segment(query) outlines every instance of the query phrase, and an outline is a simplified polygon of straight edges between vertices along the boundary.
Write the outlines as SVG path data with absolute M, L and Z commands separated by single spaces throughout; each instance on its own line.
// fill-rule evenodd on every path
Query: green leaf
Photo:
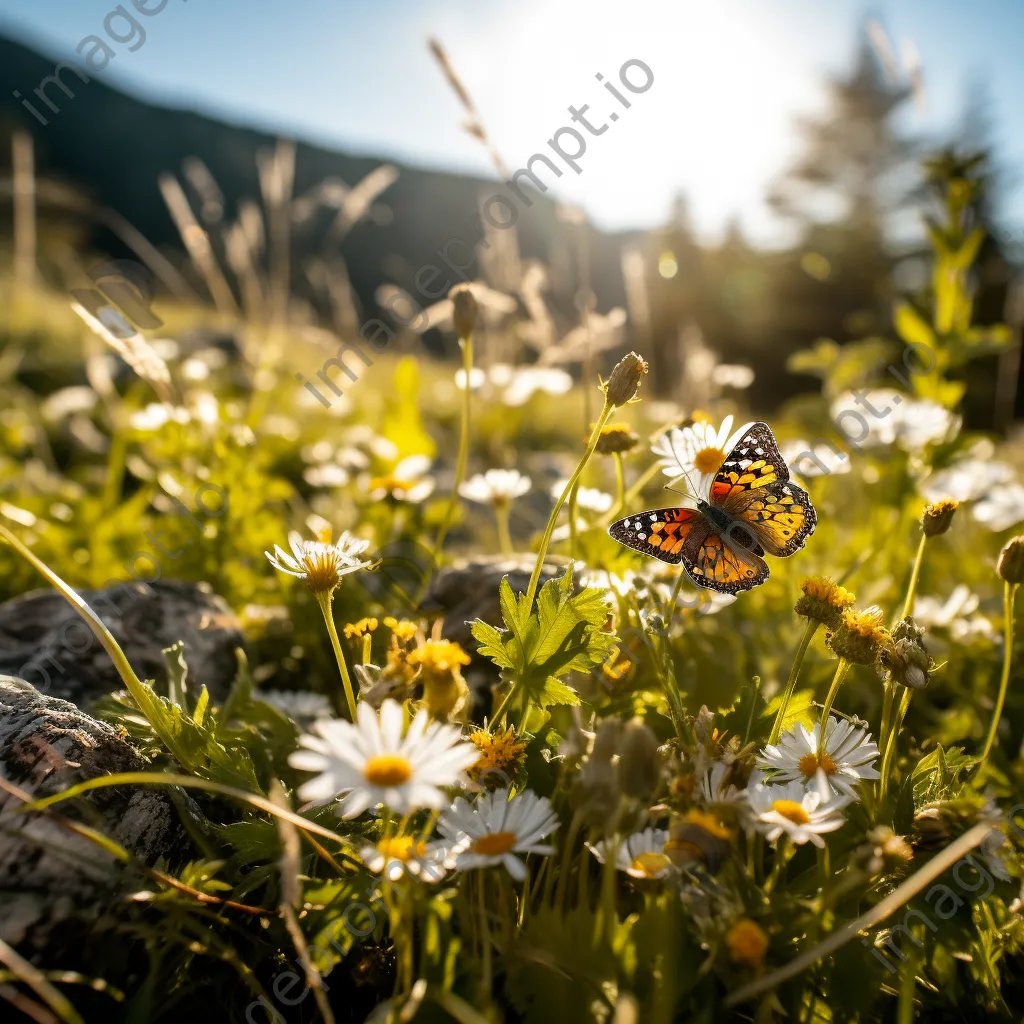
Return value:
M 499 630 L 481 620 L 475 620 L 471 625 L 471 631 L 474 638 L 478 641 L 480 654 L 491 659 L 497 665 L 502 668 L 514 669 L 516 666 L 511 659 L 507 651 L 506 645 Z
M 909 303 L 901 302 L 896 305 L 894 313 L 894 323 L 896 331 L 902 340 L 909 344 L 922 345 L 930 350 L 934 349 L 936 342 L 935 334 L 932 328 L 917 311 Z
M 917 806 L 936 801 L 953 799 L 959 796 L 963 788 L 960 775 L 974 764 L 974 759 L 965 753 L 963 748 L 955 746 L 946 751 L 939 743 L 935 749 L 919 761 L 912 774 L 914 801 Z

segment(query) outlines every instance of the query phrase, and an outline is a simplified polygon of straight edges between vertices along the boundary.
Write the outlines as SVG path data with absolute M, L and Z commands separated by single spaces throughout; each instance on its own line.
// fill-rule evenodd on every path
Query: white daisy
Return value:
M 730 774 L 731 766 L 721 762 L 715 762 L 704 774 L 701 779 L 699 791 L 701 799 L 708 803 L 735 803 L 744 799 L 744 792 L 734 785 L 725 783 L 726 777 Z
M 964 458 L 930 474 L 920 485 L 920 492 L 930 503 L 950 498 L 963 503 L 981 498 L 996 488 L 1014 480 L 1013 468 L 1007 464 L 982 457 Z
M 610 510 L 615 500 L 612 495 L 595 488 L 581 487 L 577 489 L 576 503 L 578 508 L 602 514 Z M 569 479 L 561 479 L 552 486 L 550 491 L 551 497 L 557 501 L 565 489 Z
M 330 702 L 323 694 L 307 691 L 292 691 L 269 690 L 253 692 L 253 699 L 269 704 L 293 721 L 303 721 L 329 717 L 332 712 Z
M 445 865 L 458 871 L 501 865 L 519 882 L 526 877 L 526 866 L 515 854 L 554 854 L 555 847 L 538 842 L 558 827 L 558 820 L 548 799 L 527 790 L 510 799 L 508 788 L 485 794 L 473 804 L 460 797 L 438 820 L 438 829 L 445 838 L 448 853 Z
M 370 496 L 375 500 L 381 500 L 385 498 L 412 503 L 421 503 L 434 491 L 435 481 L 428 474 L 432 461 L 427 455 L 413 455 L 401 460 L 389 474 L 371 479 L 369 484 Z
M 504 404 L 511 407 L 523 406 L 537 391 L 556 396 L 565 394 L 572 388 L 573 377 L 566 371 L 549 367 L 530 366 L 516 369 L 510 382 L 502 397 Z
M 402 816 L 419 808 L 439 809 L 448 801 L 441 788 L 466 783 L 464 771 L 479 759 L 479 750 L 471 743 L 463 741 L 459 729 L 442 723 L 430 722 L 426 710 L 419 712 L 403 736 L 404 712 L 400 703 L 385 699 L 378 714 L 365 703 L 358 704 L 357 725 L 343 720 L 318 721 L 299 739 L 301 748 L 291 755 L 288 762 L 297 769 L 319 773 L 317 777 L 303 784 L 298 793 L 303 800 L 326 802 L 343 795 L 338 811 L 343 818 L 353 818 L 367 809 L 383 805 Z
M 799 846 L 809 841 L 822 848 L 826 845 L 820 834 L 837 830 L 846 822 L 841 810 L 846 804 L 845 800 L 829 802 L 823 806 L 819 793 L 806 789 L 800 782 L 791 782 L 785 785 L 768 785 L 756 782 L 746 790 L 748 805 L 757 829 L 764 832 L 769 842 L 773 843 L 783 834 Z
M 896 444 L 908 451 L 918 451 L 930 444 L 946 440 L 959 429 L 960 419 L 938 403 L 928 400 L 915 401 L 909 395 L 890 388 L 879 388 L 866 392 L 847 392 L 837 397 L 831 404 L 830 417 L 839 432 L 855 448 L 870 448 Z
M 904 400 L 897 408 L 897 443 L 907 451 L 919 451 L 929 444 L 942 442 L 958 432 L 961 420 L 942 405 L 932 400 L 907 401 L 904 395 Z
M 952 639 L 959 641 L 994 636 L 994 630 L 990 621 L 978 611 L 981 599 L 964 584 L 958 584 L 945 601 L 930 595 L 919 595 L 915 601 L 913 616 L 916 622 L 932 629 L 948 629 Z
M 1024 485 L 1014 481 L 1009 483 L 996 486 L 977 502 L 971 510 L 973 518 L 995 532 L 1006 530 L 1024 521 Z
M 863 780 L 880 778 L 879 773 L 871 764 L 879 755 L 878 748 L 865 729 L 854 727 L 849 721 L 830 716 L 823 750 L 820 738 L 821 722 L 816 722 L 813 731 L 809 733 L 803 723 L 782 735 L 777 745 L 767 745 L 755 760 L 758 767 L 773 773 L 770 782 L 798 782 L 809 787 L 820 796 L 822 804 L 838 798 L 858 799 L 856 786 Z
M 532 485 L 531 479 L 514 470 L 489 469 L 483 474 L 477 474 L 461 484 L 459 488 L 460 495 L 466 499 L 477 503 L 490 505 L 494 507 L 505 507 L 514 499 L 527 493 Z
M 391 881 L 397 881 L 406 874 L 430 883 L 436 883 L 444 877 L 446 870 L 443 861 L 443 851 L 439 851 L 437 844 L 429 844 L 412 836 L 403 836 L 380 840 L 377 844 L 367 844 L 361 847 L 359 856 L 372 873 L 383 875 Z
M 823 441 L 811 443 L 801 438 L 783 443 L 780 447 L 780 452 L 793 474 L 808 479 L 816 477 L 851 473 L 851 461 L 849 455 L 835 449 L 830 443 Z
M 752 367 L 742 364 L 728 364 L 722 363 L 714 367 L 711 376 L 712 382 L 719 387 L 726 387 L 738 390 L 743 390 L 750 387 L 755 378 L 755 373 Z
M 619 843 L 616 852 L 616 868 L 635 878 L 648 879 L 662 878 L 672 870 L 673 863 L 664 850 L 669 837 L 669 831 L 650 827 L 638 833 L 632 834 Z M 605 864 L 606 842 L 600 841 L 587 846 L 599 862 Z
M 683 480 L 691 498 L 707 500 L 712 480 L 729 454 L 752 424 L 748 422 L 730 434 L 734 418 L 730 415 L 725 418 L 717 430 L 708 422 L 697 422 L 685 428 L 673 428 L 661 435 L 652 447 L 652 452 L 657 455 L 664 474 L 672 478 L 667 486 L 671 487 Z
M 266 557 L 277 570 L 302 579 L 314 593 L 331 593 L 340 583 L 345 575 L 368 567 L 373 563 L 359 558 L 369 545 L 369 541 L 356 538 L 344 531 L 336 543 L 331 543 L 331 532 L 328 526 L 318 533 L 318 541 L 304 540 L 297 531 L 290 532 L 288 537 L 291 554 L 275 544 L 274 553 L 265 552 Z

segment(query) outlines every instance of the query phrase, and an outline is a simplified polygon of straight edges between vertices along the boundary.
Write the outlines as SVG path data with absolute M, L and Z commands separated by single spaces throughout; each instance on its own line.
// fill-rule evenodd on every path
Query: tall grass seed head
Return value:
M 632 450 L 640 441 L 639 435 L 632 431 L 629 425 L 624 423 L 612 423 L 603 427 L 600 433 L 596 448 L 597 452 L 603 454 L 620 454 Z M 591 424 L 592 431 L 596 424 Z
M 842 612 L 839 625 L 828 634 L 827 641 L 832 650 L 840 657 L 852 663 L 869 665 L 875 663 L 882 651 L 892 647 L 892 638 L 883 624 L 883 613 L 878 607 L 872 607 L 864 610 L 848 608 Z
M 1018 535 L 1010 540 L 1001 551 L 997 564 L 997 573 L 1005 581 L 1014 585 L 1024 582 L 1024 536 Z
M 834 630 L 840 626 L 843 612 L 855 603 L 855 595 L 827 576 L 805 577 L 799 584 L 802 594 L 795 604 L 795 612 Z
M 725 943 L 731 961 L 756 970 L 763 965 L 769 942 L 767 934 L 758 924 L 749 918 L 743 917 L 736 920 L 730 927 L 725 936 Z
M 606 394 L 607 400 L 612 407 L 619 407 L 638 400 L 638 392 L 644 376 L 648 373 L 649 365 L 643 358 L 634 352 L 630 352 L 616 364 L 607 382 L 601 383 L 601 390 Z
M 479 312 L 478 303 L 470 288 L 466 285 L 459 285 L 452 289 L 449 295 L 453 302 L 453 328 L 460 339 L 470 338 L 475 330 Z
M 955 512 L 959 506 L 959 501 L 952 499 L 944 499 L 926 506 L 921 517 L 921 525 L 925 536 L 931 538 L 945 533 L 950 529 Z

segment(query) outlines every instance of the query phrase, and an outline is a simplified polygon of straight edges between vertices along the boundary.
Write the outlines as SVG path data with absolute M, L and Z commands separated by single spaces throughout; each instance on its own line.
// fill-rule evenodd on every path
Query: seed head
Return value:
M 799 584 L 802 594 L 795 606 L 795 610 L 798 614 L 823 624 L 831 630 L 839 626 L 843 611 L 853 605 L 856 596 L 829 577 L 817 576 L 804 578 Z
M 725 941 L 731 961 L 753 968 L 762 967 L 769 943 L 768 936 L 758 924 L 749 918 L 744 917 L 734 921 L 725 937 Z
M 479 311 L 477 301 L 468 285 L 458 285 L 448 293 L 454 304 L 453 317 L 453 324 L 455 332 L 460 339 L 470 338 L 475 329 Z
M 1005 581 L 1015 585 L 1024 582 L 1024 536 L 1016 536 L 1009 541 L 1001 551 L 997 565 L 997 573 Z
M 883 613 L 878 607 L 872 607 L 862 611 L 848 608 L 842 612 L 839 625 L 828 634 L 827 641 L 832 650 L 839 656 L 853 663 L 862 664 L 874 664 L 882 650 L 892 646 L 892 639 L 882 623 Z
M 628 452 L 634 448 L 640 441 L 640 436 L 632 431 L 628 424 L 620 423 L 611 423 L 602 428 L 596 447 L 597 452 L 603 454 L 612 454 Z
M 647 801 L 652 797 L 659 784 L 661 772 L 661 763 L 658 751 L 658 740 L 652 730 L 640 719 L 634 718 L 623 728 L 620 741 L 619 774 L 620 787 L 623 793 L 640 801 Z
M 925 536 L 930 538 L 946 533 L 950 527 L 955 513 L 960 503 L 953 499 L 945 499 L 926 506 L 922 515 L 921 524 Z
M 648 363 L 635 352 L 630 352 L 616 364 L 607 382 L 601 383 L 601 389 L 606 395 L 608 402 L 615 408 L 638 400 L 637 394 L 643 379 L 649 369 Z
M 887 872 L 897 870 L 913 858 L 913 850 L 906 841 L 887 826 L 877 826 L 867 834 L 866 841 L 855 849 L 851 857 L 852 865 L 873 878 Z
M 892 681 L 912 689 L 923 689 L 928 685 L 930 674 L 934 667 L 934 663 L 924 646 L 923 639 L 925 630 L 914 623 L 913 619 L 908 617 L 897 624 L 891 635 L 892 643 L 881 651 L 881 663 L 889 669 Z

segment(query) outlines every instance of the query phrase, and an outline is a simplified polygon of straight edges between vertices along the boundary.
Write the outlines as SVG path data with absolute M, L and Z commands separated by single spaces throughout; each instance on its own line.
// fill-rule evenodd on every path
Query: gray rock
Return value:
M 17 813 L 24 801 L 0 788 L 0 938 L 29 955 L 45 949 L 48 957 L 81 939 L 89 925 L 105 912 L 113 911 L 127 893 L 146 884 L 144 875 L 124 866 L 91 841 L 70 831 L 44 812 Z M 0 778 L 34 798 L 50 795 L 86 779 L 118 772 L 147 770 L 148 762 L 112 727 L 90 717 L 68 702 L 43 695 L 23 680 L 0 675 Z M 83 822 L 114 840 L 148 865 L 187 850 L 181 819 L 166 789 L 154 787 L 114 787 L 93 791 L 53 809 L 60 814 Z
M 236 673 L 235 649 L 244 645 L 240 622 L 223 599 L 198 584 L 160 580 L 149 583 L 129 583 L 103 590 L 80 592 L 83 598 L 102 619 L 124 651 L 135 672 L 143 679 L 166 680 L 166 667 L 160 651 L 180 640 L 184 643 L 190 686 L 206 685 L 214 702 L 225 698 Z M 56 591 L 41 589 L 0 604 L 0 672 L 28 680 L 41 692 L 85 706 L 92 700 L 124 686 L 107 654 L 77 613 Z

